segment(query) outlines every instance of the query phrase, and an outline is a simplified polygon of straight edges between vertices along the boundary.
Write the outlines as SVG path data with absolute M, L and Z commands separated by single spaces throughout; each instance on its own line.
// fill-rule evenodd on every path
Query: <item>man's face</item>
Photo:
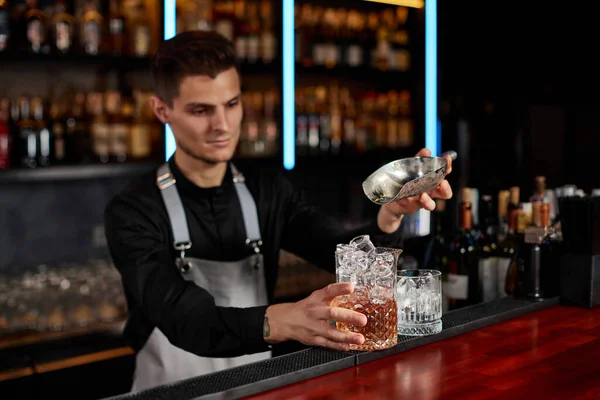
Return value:
M 228 161 L 232 158 L 239 139 L 243 110 L 241 100 L 239 75 L 235 68 L 231 68 L 217 75 L 214 79 L 204 75 L 190 76 L 183 79 L 179 88 L 179 96 L 173 100 L 173 107 L 168 109 L 168 122 L 173 132 L 177 145 L 177 149 L 197 159 L 214 164 Z

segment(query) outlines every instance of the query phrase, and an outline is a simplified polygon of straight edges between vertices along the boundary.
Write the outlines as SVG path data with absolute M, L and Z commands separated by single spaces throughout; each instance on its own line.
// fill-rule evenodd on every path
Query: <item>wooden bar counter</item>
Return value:
M 446 400 L 463 399 L 524 399 L 531 400 L 600 399 L 600 308 L 584 309 L 560 305 L 538 311 L 401 353 L 249 397 L 253 400 L 366 399 L 441 399 Z

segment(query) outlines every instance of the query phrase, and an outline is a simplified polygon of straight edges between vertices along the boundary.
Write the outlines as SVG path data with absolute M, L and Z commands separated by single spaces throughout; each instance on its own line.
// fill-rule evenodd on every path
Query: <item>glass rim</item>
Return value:
M 395 254 L 399 254 L 403 253 L 403 249 L 387 247 L 383 246 L 375 246 L 374 249 L 383 251 Z M 343 253 L 347 251 L 348 250 L 353 250 L 358 251 L 355 249 L 343 249 L 339 247 L 337 247 L 341 245 L 339 243 L 336 247 L 335 253 Z M 367 254 L 369 253 L 365 253 L 365 255 Z
M 442 275 L 441 271 L 432 269 L 413 269 L 411 270 L 398 270 L 397 273 L 398 278 L 408 278 L 412 279 L 419 278 L 423 277 L 425 273 L 431 273 L 431 277 L 438 277 Z M 414 274 L 413 276 L 407 275 L 407 273 Z

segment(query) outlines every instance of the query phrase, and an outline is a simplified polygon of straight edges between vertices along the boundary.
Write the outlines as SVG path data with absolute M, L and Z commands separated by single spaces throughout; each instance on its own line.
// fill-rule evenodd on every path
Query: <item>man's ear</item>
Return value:
M 169 121 L 169 107 L 159 98 L 157 96 L 153 95 L 150 100 L 150 105 L 153 111 L 156 116 L 163 124 L 167 124 Z

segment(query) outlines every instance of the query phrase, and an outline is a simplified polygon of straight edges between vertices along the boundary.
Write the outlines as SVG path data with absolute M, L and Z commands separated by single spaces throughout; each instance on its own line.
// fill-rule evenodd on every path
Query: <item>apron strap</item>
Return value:
M 262 244 L 260 233 L 260 228 L 256 205 L 254 200 L 245 183 L 245 178 L 243 174 L 239 172 L 233 163 L 230 163 L 233 176 L 234 187 L 235 187 L 241 206 L 247 238 L 246 239 L 246 244 L 252 247 L 256 253 L 260 253 L 260 247 Z
M 161 193 L 169 217 L 174 238 L 174 248 L 180 252 L 182 261 L 185 257 L 185 250 L 188 250 L 192 245 L 189 234 L 189 230 L 185 213 L 182 203 L 175 184 L 176 180 L 173 175 L 167 162 L 160 166 L 157 171 L 157 176 L 156 183 Z M 260 248 L 262 244 L 260 233 L 260 226 L 255 202 L 245 183 L 245 178 L 231 162 L 230 166 L 233 176 L 234 185 L 239 201 L 241 205 L 246 234 L 246 239 L 245 243 L 253 249 L 255 253 L 260 253 Z
M 156 184 L 160 190 L 170 221 L 174 238 L 174 248 L 181 252 L 181 258 L 185 258 L 185 250 L 191 248 L 192 243 L 189 236 L 189 232 L 186 215 L 179 195 L 175 185 L 176 181 L 169 167 L 169 163 L 165 163 L 158 168 Z

